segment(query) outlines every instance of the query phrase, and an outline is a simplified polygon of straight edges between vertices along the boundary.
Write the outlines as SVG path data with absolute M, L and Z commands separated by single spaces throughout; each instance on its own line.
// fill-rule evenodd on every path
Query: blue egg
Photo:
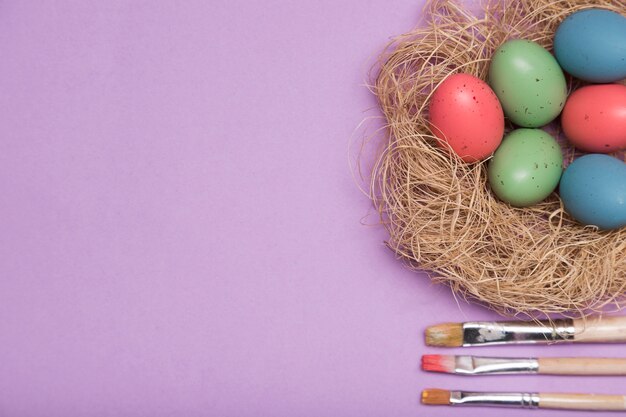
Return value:
M 602 9 L 586 9 L 569 15 L 559 26 L 556 32 L 554 42 L 554 50 L 557 60 L 562 68 L 571 75 L 586 81 L 597 83 L 605 83 L 617 81 L 626 78 L 626 18 L 618 13 Z
M 588 154 L 573 161 L 563 173 L 560 184 L 560 196 L 567 212 L 578 221 L 586 225 L 594 225 L 602 229 L 615 229 L 626 226 L 626 164 L 619 159 L 603 154 Z

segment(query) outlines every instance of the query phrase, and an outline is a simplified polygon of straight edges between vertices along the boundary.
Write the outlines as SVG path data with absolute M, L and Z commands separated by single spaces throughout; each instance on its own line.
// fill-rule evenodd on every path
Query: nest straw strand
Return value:
M 424 10 L 425 22 L 418 28 L 395 39 L 384 53 L 373 87 L 387 124 L 384 148 L 373 168 L 370 195 L 390 235 L 388 245 L 412 268 L 428 271 L 434 281 L 448 284 L 457 294 L 486 304 L 502 314 L 550 314 L 583 315 L 609 307 L 618 309 L 626 289 L 626 229 L 606 232 L 577 224 L 565 212 L 558 196 L 554 193 L 544 202 L 529 208 L 514 208 L 498 200 L 488 188 L 486 162 L 469 165 L 441 150 L 427 125 L 427 107 L 430 94 L 448 75 L 464 71 L 486 80 L 492 53 L 507 39 L 522 38 L 532 40 L 551 50 L 555 29 L 567 15 L 585 8 L 600 7 L 626 14 L 626 1 L 594 1 L 556 0 L 490 1 L 482 5 L 484 16 L 477 17 L 463 5 L 455 1 L 431 0 Z M 563 142 L 566 163 L 573 158 L 575 151 Z M 575 87 L 575 81 L 570 79 L 570 88 Z

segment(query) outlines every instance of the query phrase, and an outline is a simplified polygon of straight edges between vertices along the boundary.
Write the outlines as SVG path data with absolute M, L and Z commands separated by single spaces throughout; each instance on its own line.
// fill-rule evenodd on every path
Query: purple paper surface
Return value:
M 427 325 L 439 322 L 498 318 L 493 312 L 455 300 L 447 287 L 432 285 L 424 275 L 408 271 L 384 245 L 385 235 L 367 198 L 360 191 L 349 167 L 350 143 L 365 133 L 359 122 L 376 114 L 374 99 L 364 86 L 369 67 L 390 36 L 412 29 L 419 17 L 422 1 L 180 1 L 15 1 L 0 1 L 0 307 L 0 416 L 301 416 L 480 416 L 523 415 L 521 410 L 425 408 L 419 404 L 419 392 L 426 387 L 490 390 L 625 393 L 626 378 L 541 377 L 537 376 L 467 378 L 420 372 L 419 359 L 423 353 L 464 353 L 526 356 L 593 355 L 621 356 L 623 345 L 482 348 L 460 350 L 426 349 L 421 334 Z M 563 416 L 571 413 L 536 411 L 538 415 Z

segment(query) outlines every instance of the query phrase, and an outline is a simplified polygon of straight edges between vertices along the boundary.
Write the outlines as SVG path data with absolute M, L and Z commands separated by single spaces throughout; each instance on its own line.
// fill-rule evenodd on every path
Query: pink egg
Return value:
M 597 153 L 607 153 L 626 148 L 626 86 L 618 84 L 607 84 L 603 85 L 592 85 L 583 87 L 570 94 L 561 116 L 561 121 L 564 133 L 571 143 L 581 150 Z
M 472 75 L 462 73 L 449 76 L 439 85 L 431 97 L 429 112 L 429 116 L 431 131 L 440 141 L 440 145 L 445 148 L 451 148 L 464 162 L 474 162 L 482 160 L 490 156 L 501 143 L 504 131 L 504 114 L 500 103 L 496 95 L 487 83 Z

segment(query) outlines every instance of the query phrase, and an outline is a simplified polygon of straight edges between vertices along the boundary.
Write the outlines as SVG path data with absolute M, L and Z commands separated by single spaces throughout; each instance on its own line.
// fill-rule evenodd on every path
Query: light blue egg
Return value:
M 588 154 L 573 161 L 564 172 L 561 179 L 559 192 L 566 210 L 573 218 L 586 225 L 595 225 L 602 229 L 615 229 L 626 226 L 626 164 L 617 158 L 602 154 Z
M 556 32 L 554 42 L 554 50 L 556 58 L 563 70 L 580 79 L 591 82 L 600 83 L 605 83 L 617 81 L 626 77 L 626 17 L 614 12 L 603 9 L 588 9 L 571 14 L 561 23 Z

